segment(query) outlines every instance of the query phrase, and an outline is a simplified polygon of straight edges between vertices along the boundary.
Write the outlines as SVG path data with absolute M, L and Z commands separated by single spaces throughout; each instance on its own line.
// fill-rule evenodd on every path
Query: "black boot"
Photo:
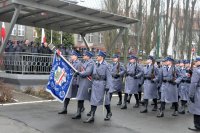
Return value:
M 139 108 L 139 101 L 138 94 L 134 94 L 136 102 L 136 105 L 135 103 L 134 108 Z
M 164 117 L 164 112 L 165 106 L 165 102 L 161 102 L 161 106 L 158 113 L 157 117 L 159 118 Z
M 66 98 L 64 102 L 64 106 L 62 111 L 58 112 L 58 114 L 67 114 L 67 107 L 69 103 L 70 99 L 68 98 Z
M 91 105 L 91 115 L 88 119 L 83 122 L 86 123 L 90 123 L 94 122 L 95 111 L 96 111 L 97 106 L 95 106 Z
M 105 117 L 104 119 L 105 121 L 109 121 L 112 115 L 110 107 L 110 105 L 105 105 L 105 107 L 107 111 L 106 119 Z
M 111 101 L 113 93 L 109 93 L 109 95 L 110 101 Z
M 148 104 L 148 99 L 144 99 L 144 109 L 139 112 L 142 113 L 147 113 L 149 111 L 147 110 Z
M 81 109 L 81 112 L 84 112 L 85 110 L 85 108 L 83 106 Z
M 182 99 L 181 104 L 181 106 L 179 110 L 179 114 L 185 114 L 185 110 L 187 101 L 183 101 Z
M 118 92 L 119 102 L 118 101 L 117 105 L 121 105 L 122 103 L 122 92 L 120 92 L 122 91 Z
M 122 109 L 127 109 L 127 102 L 128 94 L 125 94 L 124 99 L 124 103 L 121 108 Z
M 138 92 L 139 103 L 141 103 L 142 96 L 142 92 Z
M 91 116 L 91 111 L 87 113 L 87 116 Z
M 82 101 L 78 101 L 78 105 L 77 114 L 76 112 L 75 116 L 72 117 L 72 119 L 81 119 L 81 111 L 83 107 L 83 101 L 81 100 Z
M 175 111 L 174 109 L 174 111 L 172 115 L 173 116 L 178 116 L 178 102 L 174 102 L 176 103 L 173 103 Z
M 153 109 L 151 110 L 153 111 L 157 111 L 157 99 L 153 99 L 154 105 Z
M 164 117 L 164 112 L 160 109 L 158 114 L 157 117 L 159 118 Z
M 131 101 L 132 94 L 129 94 L 128 98 L 127 99 L 127 103 L 130 104 L 130 99 Z

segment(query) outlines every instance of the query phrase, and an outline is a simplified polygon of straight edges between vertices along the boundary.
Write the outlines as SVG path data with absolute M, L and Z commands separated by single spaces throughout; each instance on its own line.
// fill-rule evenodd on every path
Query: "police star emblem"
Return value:
M 54 79 L 56 84 L 60 86 L 64 83 L 66 82 L 67 73 L 66 73 L 64 68 L 58 67 L 54 74 Z

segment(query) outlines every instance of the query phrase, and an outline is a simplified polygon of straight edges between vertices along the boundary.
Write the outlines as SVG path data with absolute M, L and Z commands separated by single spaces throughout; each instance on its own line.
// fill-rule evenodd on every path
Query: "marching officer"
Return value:
M 177 116 L 178 114 L 178 89 L 177 84 L 179 84 L 182 79 L 182 77 L 179 72 L 176 68 L 174 64 L 174 60 L 170 57 L 166 57 L 165 59 L 167 67 L 163 67 L 163 68 L 160 74 L 161 78 L 162 78 L 161 95 L 161 104 L 159 112 L 157 116 L 159 118 L 164 116 L 165 103 L 172 103 L 174 105 L 175 109 L 173 114 L 171 115 L 173 116 Z
M 189 130 L 196 131 L 200 131 L 200 57 L 196 58 L 196 64 L 195 62 L 196 68 L 193 69 L 193 73 L 191 78 L 191 82 L 189 90 L 189 97 L 190 101 L 189 106 L 189 112 L 193 114 L 194 116 L 194 128 L 189 128 Z
M 165 67 L 163 60 L 162 62 L 158 60 L 157 62 L 157 66 L 159 73 L 159 80 L 157 86 L 158 91 L 157 89 L 158 93 L 158 97 L 157 100 L 160 100 L 161 98 L 161 93 L 160 89 L 162 84 L 162 79 L 161 81 L 160 74 L 162 72 L 160 72 L 162 69 L 162 67 Z
M 67 114 L 67 108 L 71 98 L 75 98 L 77 94 L 77 92 L 79 85 L 79 76 L 74 76 L 73 78 L 72 85 L 69 90 L 65 99 L 64 104 L 63 110 L 57 114 Z M 72 51 L 71 55 L 70 59 L 71 57 L 72 64 L 75 69 L 79 71 L 80 71 L 80 70 L 82 66 L 82 65 L 81 61 L 77 58 L 81 55 L 75 51 Z
M 190 66 L 190 61 L 188 60 L 181 60 L 180 63 L 180 72 L 182 75 L 183 79 L 182 79 L 180 84 L 179 87 L 179 93 L 181 104 L 181 106 L 179 110 L 179 114 L 185 114 L 185 110 L 187 102 L 189 98 L 189 88 L 191 81 L 191 71 L 189 65 L 188 67 L 188 63 Z
M 153 99 L 154 105 L 153 109 L 151 110 L 153 111 L 157 111 L 157 84 L 159 80 L 159 72 L 157 68 L 156 66 L 155 68 L 155 58 L 152 56 L 148 56 L 147 63 L 146 67 L 144 67 L 144 86 L 143 84 L 144 90 L 144 104 L 145 108 L 139 113 L 147 113 L 148 111 L 147 106 L 148 108 L 148 101 L 149 99 Z
M 107 111 L 106 119 L 105 117 L 104 119 L 105 121 L 110 120 L 111 116 L 112 116 L 110 104 L 110 100 L 108 92 L 109 90 L 110 85 L 110 81 L 108 81 L 110 76 L 109 67 L 108 63 L 105 60 L 106 55 L 104 52 L 100 51 L 99 52 L 96 59 L 97 61 L 93 68 L 92 79 L 93 79 L 92 84 L 92 88 L 90 101 L 91 107 L 91 116 L 83 123 L 89 123 L 94 122 L 94 118 L 97 107 L 97 106 L 104 105 Z
M 83 108 L 84 102 L 84 100 L 89 100 L 90 98 L 90 94 L 89 89 L 91 89 L 92 85 L 91 77 L 93 70 L 94 64 L 95 64 L 92 58 L 93 54 L 89 51 L 86 51 L 83 55 L 83 59 L 84 61 L 83 66 L 82 66 L 80 71 L 75 74 L 80 76 L 79 81 L 79 86 L 78 91 L 76 97 L 76 99 L 78 100 L 77 111 L 77 112 L 74 117 L 71 118 L 73 119 L 80 119 L 81 117 L 81 113 Z
M 141 78 L 138 79 L 138 87 L 139 85 L 138 93 L 139 103 L 143 104 L 143 101 L 141 101 L 142 97 L 143 86 L 144 82 L 144 77 L 142 73 Z M 131 100 L 132 94 L 129 94 L 128 98 L 127 99 L 127 103 L 129 103 L 129 105 Z M 143 69 L 143 65 L 141 64 L 140 64 L 142 60 L 142 58 L 140 58 L 139 57 L 138 62 L 141 66 Z
M 120 58 L 121 57 L 117 54 L 114 54 L 113 57 L 113 64 L 112 62 L 111 67 L 110 69 L 112 78 L 111 79 L 111 84 L 109 90 L 110 95 L 110 99 L 112 98 L 112 94 L 116 92 L 118 93 L 119 101 L 117 104 L 117 105 L 121 105 L 122 103 L 122 97 L 123 81 L 123 77 L 125 73 L 125 68 L 122 63 L 119 62 Z
M 136 101 L 136 103 L 134 107 L 137 108 L 139 107 L 139 103 L 138 90 L 139 88 L 138 79 L 140 79 L 143 73 L 143 69 L 142 68 L 137 62 L 137 57 L 133 55 L 130 55 L 129 58 L 129 62 L 126 66 L 126 72 L 125 87 L 125 91 L 124 102 L 121 108 L 122 109 L 127 109 L 127 99 L 129 94 L 134 94 Z

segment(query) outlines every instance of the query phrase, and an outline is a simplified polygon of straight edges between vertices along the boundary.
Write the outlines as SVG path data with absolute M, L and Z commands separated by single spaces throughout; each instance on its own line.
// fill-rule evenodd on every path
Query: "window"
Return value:
M 93 41 L 93 34 L 91 32 L 88 37 L 88 42 L 92 43 Z
M 99 33 L 99 37 L 98 35 L 99 39 L 99 43 L 102 43 L 103 36 L 102 33 Z
M 18 25 L 18 36 L 24 36 L 25 34 L 25 26 L 21 25 Z
M 82 41 L 82 38 L 80 34 L 78 34 L 78 41 Z
M 17 26 L 16 24 L 13 28 L 11 35 L 16 36 L 17 34 Z
M 35 28 L 33 28 L 33 37 L 36 38 L 38 37 L 38 34 Z

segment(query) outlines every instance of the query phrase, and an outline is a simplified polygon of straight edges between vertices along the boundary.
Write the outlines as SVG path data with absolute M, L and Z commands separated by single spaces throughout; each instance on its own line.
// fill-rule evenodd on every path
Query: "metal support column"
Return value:
M 13 28 L 16 23 L 18 17 L 20 13 L 21 7 L 23 6 L 19 5 L 16 5 L 14 14 L 13 15 L 10 25 L 10 28 L 7 33 L 5 40 L 1 46 L 0 49 L 0 53 L 1 55 L 4 51 L 6 47 L 8 41 L 10 37 L 10 35 L 12 32 Z
M 111 51 L 110 52 L 113 50 L 114 46 L 116 43 L 118 39 L 122 34 L 124 32 L 125 28 L 121 28 L 119 32 L 112 42 L 111 45 Z
M 85 38 L 85 34 L 80 34 L 84 42 L 87 49 L 88 50 L 90 50 L 88 44 L 87 40 Z

